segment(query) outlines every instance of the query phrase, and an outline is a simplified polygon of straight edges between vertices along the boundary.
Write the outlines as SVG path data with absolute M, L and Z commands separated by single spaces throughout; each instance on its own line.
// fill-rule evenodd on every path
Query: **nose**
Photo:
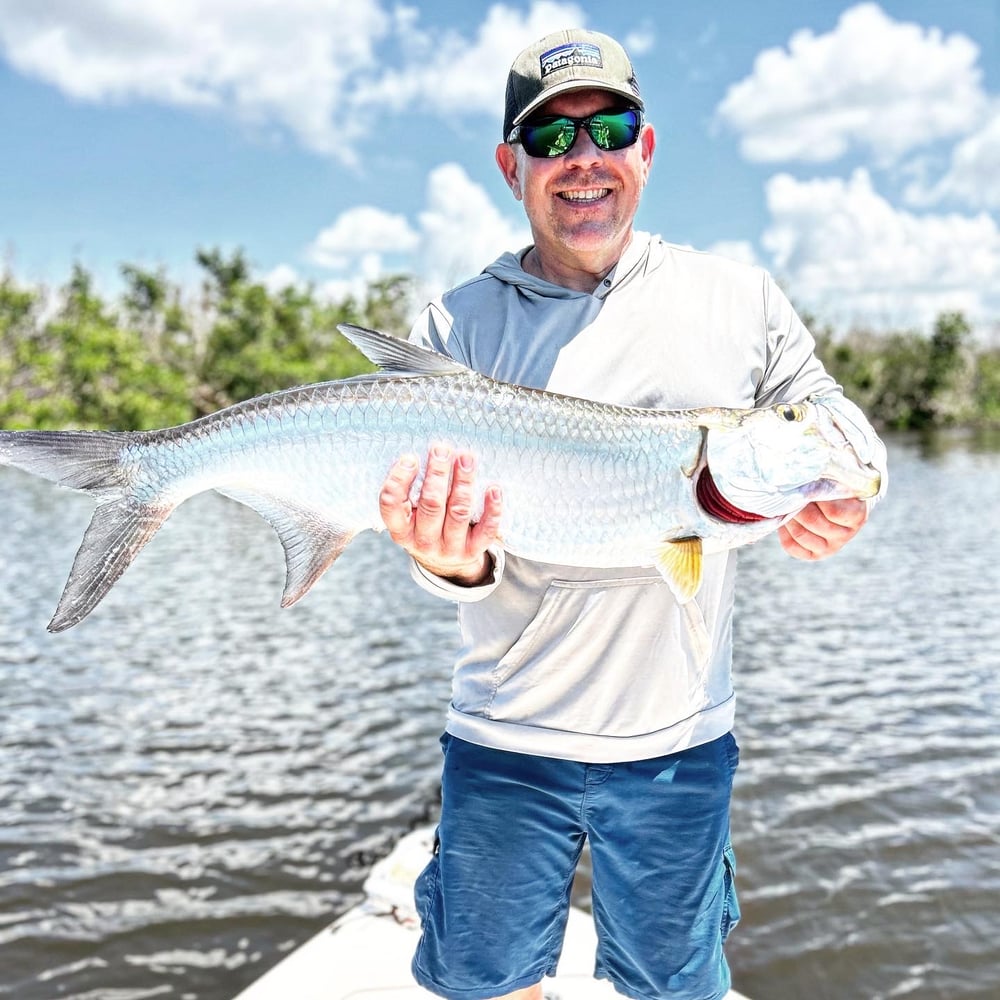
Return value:
M 570 161 L 580 166 L 600 162 L 604 152 L 594 142 L 586 128 L 580 127 L 577 131 L 574 143 L 564 156 L 565 161 Z

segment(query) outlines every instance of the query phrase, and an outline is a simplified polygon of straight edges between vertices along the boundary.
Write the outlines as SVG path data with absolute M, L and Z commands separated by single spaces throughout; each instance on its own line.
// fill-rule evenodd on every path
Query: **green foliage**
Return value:
M 57 361 L 50 346 L 40 332 L 41 294 L 36 291 L 19 288 L 9 275 L 4 275 L 0 285 L 0 425 L 16 429 L 51 425 L 58 426 L 73 416 L 73 401 L 55 389 L 53 376 Z
M 9 274 L 0 273 L 0 426 L 11 428 L 51 428 L 67 426 L 140 429 L 176 424 L 240 400 L 299 384 L 337 379 L 372 368 L 336 329 L 343 321 L 405 335 L 412 309 L 413 283 L 402 274 L 371 283 L 362 296 L 329 302 L 309 287 L 288 287 L 273 292 L 255 277 L 243 250 L 226 253 L 216 247 L 197 251 L 203 279 L 197 302 L 187 302 L 164 273 L 126 264 L 121 270 L 124 289 L 117 304 L 109 305 L 95 291 L 91 277 L 80 265 L 57 295 L 19 286 Z M 877 424 L 896 429 L 926 428 L 958 423 L 1000 423 L 1000 350 L 974 350 L 969 325 L 959 312 L 940 315 L 929 338 L 911 330 L 882 335 L 856 330 L 841 339 L 803 313 L 803 318 L 816 333 L 818 352 L 832 375 Z
M 372 367 L 336 330 L 337 323 L 349 322 L 404 334 L 412 295 L 412 281 L 403 275 L 374 283 L 360 301 L 350 297 L 338 303 L 321 302 L 311 290 L 289 287 L 273 293 L 255 279 L 244 253 L 209 249 L 196 254 L 204 275 L 201 300 L 195 306 L 183 304 L 181 290 L 169 282 L 164 272 L 123 265 L 124 290 L 116 307 L 106 304 L 96 292 L 89 272 L 78 265 L 51 307 L 40 290 L 20 288 L 9 274 L 0 275 L 0 426 L 8 428 L 52 428 L 65 426 L 142 429 L 179 423 L 239 400 L 302 383 L 341 378 Z
M 37 295 L 27 313 L 23 310 L 30 292 L 8 297 L 10 324 L 4 323 L 0 352 L 6 377 L 0 396 L 0 418 L 6 427 L 44 427 L 61 426 L 145 428 L 183 420 L 190 414 L 184 375 L 152 358 L 140 331 L 111 312 L 93 290 L 91 276 L 78 265 L 61 294 L 60 306 L 48 320 L 40 321 Z
M 912 331 L 878 335 L 865 331 L 856 331 L 838 340 L 827 329 L 817 337 L 818 352 L 831 374 L 876 423 L 895 429 L 919 429 L 996 419 L 1000 405 L 988 402 L 996 399 L 995 368 L 990 368 L 989 355 L 976 356 L 970 345 L 971 329 L 961 313 L 945 313 L 938 317 L 930 339 Z
M 343 377 L 366 369 L 367 362 L 336 330 L 338 322 L 361 322 L 363 314 L 351 301 L 335 305 L 317 302 L 311 291 L 287 287 L 274 294 L 253 279 L 241 250 L 227 259 L 217 250 L 199 252 L 198 260 L 207 273 L 204 288 L 204 302 L 211 321 L 194 367 L 199 381 L 198 402 L 202 411 L 294 385 Z
M 989 424 L 1000 425 L 1000 349 L 996 349 L 980 354 L 976 359 L 974 375 L 974 388 L 973 409 L 981 421 Z

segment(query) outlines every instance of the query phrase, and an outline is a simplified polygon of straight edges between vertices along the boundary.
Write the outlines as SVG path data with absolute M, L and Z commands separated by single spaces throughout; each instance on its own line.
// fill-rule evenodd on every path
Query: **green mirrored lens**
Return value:
M 554 117 L 520 125 L 518 138 L 528 154 L 534 157 L 556 157 L 564 154 L 574 145 L 579 127 L 585 127 L 595 144 L 602 150 L 613 151 L 627 147 L 636 141 L 641 122 L 641 115 L 635 109 L 618 112 L 598 113 L 587 118 Z
M 534 126 L 526 126 L 521 136 L 529 155 L 551 157 L 561 155 L 569 150 L 575 141 L 577 129 L 572 119 L 560 118 L 541 123 Z M 526 145 L 529 139 L 532 146 Z
M 611 126 L 606 116 L 596 116 L 590 121 L 588 130 L 595 144 L 602 149 L 609 150 L 613 148 L 611 141 Z
M 617 150 L 632 144 L 636 139 L 638 132 L 638 116 L 633 110 L 611 115 L 595 115 L 590 126 L 589 131 L 596 145 L 603 149 L 610 150 Z

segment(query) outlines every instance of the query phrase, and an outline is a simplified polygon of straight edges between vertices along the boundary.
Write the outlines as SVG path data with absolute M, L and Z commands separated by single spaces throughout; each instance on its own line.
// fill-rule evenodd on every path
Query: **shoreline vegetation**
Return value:
M 199 298 L 190 303 L 162 269 L 154 271 L 127 264 L 120 269 L 125 288 L 117 302 L 105 302 L 95 290 L 92 277 L 80 264 L 53 298 L 45 289 L 20 285 L 10 273 L 0 273 L 0 427 L 8 429 L 104 428 L 147 429 L 181 423 L 244 399 L 296 385 L 341 378 L 373 368 L 335 329 L 343 321 L 405 336 L 413 309 L 413 280 L 404 274 L 370 283 L 362 297 L 327 303 L 310 288 L 271 290 L 253 276 L 244 252 L 208 249 L 195 254 L 203 275 Z M 875 424 L 885 430 L 932 430 L 951 427 L 1000 427 L 1000 347 L 975 346 L 969 324 L 960 312 L 938 316 L 930 334 L 909 330 L 881 333 L 859 330 L 838 336 L 804 313 L 826 367 Z

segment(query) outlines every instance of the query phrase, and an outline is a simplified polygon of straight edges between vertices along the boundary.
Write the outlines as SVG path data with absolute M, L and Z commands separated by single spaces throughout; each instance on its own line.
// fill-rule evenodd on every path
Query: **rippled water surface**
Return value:
M 455 636 L 453 607 L 426 596 L 410 583 L 401 556 L 383 539 L 363 535 L 299 607 L 277 610 L 283 574 L 280 546 L 256 515 L 216 496 L 200 497 L 182 508 L 92 617 L 68 633 L 51 637 L 44 630 L 92 507 L 88 501 L 7 470 L 0 481 L 0 997 L 90 1000 L 225 1000 L 356 900 L 368 866 L 410 827 L 435 815 L 440 730 Z M 729 946 L 736 986 L 756 1000 L 996 998 L 1000 991 L 1000 453 L 957 441 L 934 452 L 900 439 L 891 443 L 892 491 L 858 541 L 832 560 L 814 566 L 790 561 L 771 538 L 742 553 L 737 630 L 738 735 L 743 753 L 733 812 L 744 918 Z

